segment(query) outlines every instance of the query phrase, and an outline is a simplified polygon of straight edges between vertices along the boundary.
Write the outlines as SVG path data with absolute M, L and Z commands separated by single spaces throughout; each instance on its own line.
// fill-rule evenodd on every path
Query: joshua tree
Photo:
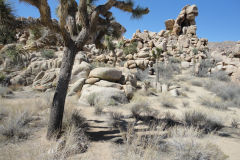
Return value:
M 152 50 L 152 54 L 155 59 L 156 63 L 156 85 L 155 83 L 157 89 L 157 85 L 159 81 L 159 71 L 158 66 L 159 68 L 158 63 L 160 56 L 163 52 L 164 51 L 160 48 L 156 48 L 156 50 Z
M 12 6 L 5 0 L 0 0 L 0 43 L 5 44 L 7 44 L 13 42 L 15 39 L 15 27 L 14 29 L 15 24 L 13 23 L 17 22 L 15 20 L 15 15 L 14 17 Z
M 132 13 L 132 18 L 140 18 L 142 14 L 146 14 L 149 12 L 148 8 L 134 7 L 133 1 L 131 0 L 120 1 L 116 0 L 107 0 L 105 4 L 94 6 L 93 3 L 94 0 L 79 0 L 78 4 L 75 0 L 59 0 L 59 6 L 57 10 L 59 17 L 59 22 L 53 21 L 51 18 L 51 13 L 49 5 L 47 0 L 19 0 L 27 3 L 34 6 L 39 10 L 40 14 L 40 22 L 42 25 L 47 27 L 54 32 L 60 33 L 63 39 L 65 47 L 58 81 L 51 108 L 50 117 L 48 128 L 47 137 L 48 139 L 52 138 L 54 134 L 61 130 L 62 121 L 64 109 L 65 100 L 72 69 L 76 53 L 81 50 L 83 50 L 84 45 L 88 43 L 95 43 L 97 47 L 101 46 L 101 39 L 107 34 L 123 33 L 124 28 L 112 18 L 112 12 L 109 10 L 114 7 L 119 9 L 123 11 Z

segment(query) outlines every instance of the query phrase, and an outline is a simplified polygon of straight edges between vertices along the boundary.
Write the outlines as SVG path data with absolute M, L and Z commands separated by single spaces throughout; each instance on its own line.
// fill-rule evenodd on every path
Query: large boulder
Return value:
M 78 80 L 82 78 L 88 78 L 88 76 L 91 70 L 92 66 L 88 63 L 84 61 L 83 61 L 79 64 L 77 64 L 73 66 L 71 81 L 73 83 L 74 83 Z
M 122 76 L 122 72 L 117 69 L 113 68 L 103 67 L 99 67 L 101 68 L 96 68 L 91 71 L 89 75 L 89 78 L 98 78 L 102 80 L 113 81 L 113 82 L 116 81 L 120 80 L 121 76 Z
M 71 96 L 75 94 L 76 92 L 81 91 L 82 88 L 84 84 L 86 79 L 84 78 L 82 78 L 80 79 L 74 83 L 71 87 L 69 91 L 68 96 Z
M 138 57 L 141 58 L 145 58 L 149 57 L 149 52 L 145 51 L 141 51 L 138 53 Z
M 89 104 L 88 100 L 89 98 L 89 96 L 93 96 L 94 94 L 95 100 L 95 102 L 96 100 L 98 104 L 105 105 L 121 104 L 125 104 L 128 103 L 128 100 L 124 92 L 124 91 L 121 90 L 116 88 L 110 87 L 104 87 L 93 85 L 84 85 L 82 89 L 81 96 L 79 100 L 79 102 L 87 104 Z
M 188 27 L 196 24 L 195 19 L 196 16 L 198 16 L 198 9 L 196 5 L 188 5 L 183 8 L 175 21 L 173 28 L 173 32 L 171 32 L 175 35 L 181 35 L 183 33 L 183 29 L 184 27 Z
M 99 80 L 101 81 L 95 83 L 95 85 L 102 87 L 111 87 L 115 88 L 122 89 L 122 85 L 118 83 L 111 82 L 103 80 Z
M 166 30 L 173 30 L 173 28 L 175 21 L 174 19 L 168 19 L 170 20 L 166 20 L 165 23 Z

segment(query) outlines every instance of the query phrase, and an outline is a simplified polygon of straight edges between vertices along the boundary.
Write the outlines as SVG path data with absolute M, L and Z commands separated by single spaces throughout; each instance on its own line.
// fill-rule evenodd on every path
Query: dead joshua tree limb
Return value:
M 132 13 L 132 18 L 139 18 L 143 15 L 149 12 L 148 8 L 134 7 L 133 1 L 129 0 L 125 1 L 109 0 L 104 4 L 96 6 L 93 5 L 93 0 L 79 0 L 79 4 L 74 0 L 59 0 L 59 23 L 54 23 L 51 18 L 51 13 L 49 5 L 47 0 L 18 0 L 21 2 L 25 2 L 35 7 L 39 10 L 40 14 L 40 21 L 42 25 L 48 27 L 52 32 L 60 33 L 63 38 L 64 44 L 65 47 L 58 81 L 51 108 L 50 119 L 48 124 L 47 139 L 50 139 L 60 131 L 61 131 L 64 107 L 68 86 L 70 80 L 72 68 L 74 63 L 75 56 L 77 52 L 83 50 L 84 45 L 88 43 L 94 43 L 98 47 L 102 46 L 101 42 L 102 38 L 106 35 L 112 35 L 121 34 L 125 31 L 124 27 L 113 19 L 112 12 L 109 11 L 113 7 L 117 8 L 123 11 Z

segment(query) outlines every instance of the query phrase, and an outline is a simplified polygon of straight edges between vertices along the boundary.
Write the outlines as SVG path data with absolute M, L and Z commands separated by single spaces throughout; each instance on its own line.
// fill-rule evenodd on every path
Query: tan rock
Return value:
M 82 78 L 77 81 L 72 85 L 68 94 L 68 96 L 71 96 L 77 92 L 80 92 L 85 82 L 85 78 Z
M 165 23 L 166 30 L 173 30 L 173 28 L 175 21 L 174 19 L 168 19 L 170 20 L 166 20 Z
M 95 85 L 102 87 L 111 87 L 115 88 L 122 89 L 122 85 L 118 83 L 111 82 L 103 80 L 99 80 L 101 81 L 95 83 Z
M 101 68 L 96 68 L 91 71 L 89 75 L 89 78 L 98 78 L 102 80 L 112 81 L 116 81 L 120 80 L 121 76 L 122 76 L 122 72 L 120 70 L 113 68 L 103 67 L 99 67 Z
M 87 84 L 93 84 L 101 80 L 99 79 L 101 78 L 89 78 L 84 82 Z

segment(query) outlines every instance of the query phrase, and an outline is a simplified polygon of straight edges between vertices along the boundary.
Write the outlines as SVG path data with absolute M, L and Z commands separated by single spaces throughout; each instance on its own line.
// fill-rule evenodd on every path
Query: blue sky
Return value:
M 127 30 L 124 37 L 131 38 L 133 33 L 138 29 L 142 30 L 140 31 L 147 30 L 157 32 L 165 28 L 164 21 L 168 19 L 175 19 L 183 7 L 188 4 L 197 4 L 199 11 L 199 15 L 196 19 L 197 27 L 198 27 L 197 31 L 198 37 L 203 38 L 207 38 L 211 41 L 236 41 L 240 40 L 240 0 L 135 0 L 136 4 L 143 6 L 147 6 L 150 10 L 149 14 L 140 19 L 130 19 L 131 15 L 129 13 L 125 13 L 116 9 L 112 9 L 117 21 L 121 23 Z M 15 10 L 15 14 L 18 16 L 28 17 L 30 16 L 35 17 L 39 17 L 39 14 L 35 8 L 31 6 L 24 3 L 19 3 L 18 0 L 8 0 L 13 3 Z M 49 0 L 50 5 L 52 9 L 52 14 L 53 18 L 56 18 L 55 13 L 55 9 L 58 3 L 58 0 Z M 105 1 L 106 0 L 99 0 L 98 4 Z

